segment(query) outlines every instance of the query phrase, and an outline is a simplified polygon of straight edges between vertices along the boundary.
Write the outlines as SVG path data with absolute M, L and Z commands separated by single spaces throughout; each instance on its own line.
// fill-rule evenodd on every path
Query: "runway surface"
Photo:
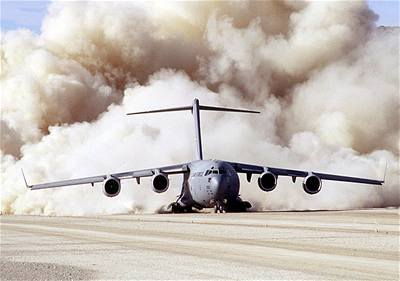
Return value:
M 1 280 L 33 280 L 54 279 L 58 280 L 101 279 L 278 279 L 353 280 L 399 280 L 399 209 L 372 209 L 368 210 L 312 212 L 276 212 L 225 214 L 202 213 L 188 214 L 117 215 L 93 217 L 49 217 L 27 216 L 1 216 Z

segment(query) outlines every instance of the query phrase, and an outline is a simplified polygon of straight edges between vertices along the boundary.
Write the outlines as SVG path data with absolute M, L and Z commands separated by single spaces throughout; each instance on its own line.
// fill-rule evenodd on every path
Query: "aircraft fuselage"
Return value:
M 234 168 L 227 162 L 216 160 L 198 160 L 190 163 L 188 167 L 190 171 L 189 176 L 183 184 L 183 188 L 181 196 L 178 202 L 181 206 L 207 208 L 214 207 L 217 202 L 234 202 L 238 200 L 240 184 L 238 175 Z

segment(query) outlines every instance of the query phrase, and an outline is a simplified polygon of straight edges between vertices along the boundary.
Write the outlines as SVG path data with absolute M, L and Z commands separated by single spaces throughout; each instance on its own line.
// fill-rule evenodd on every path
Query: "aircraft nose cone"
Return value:
M 219 193 L 223 191 L 223 178 L 220 176 L 216 176 L 212 178 L 210 182 L 214 190 L 218 193 Z
M 213 177 L 211 180 L 212 187 L 213 185 L 215 188 L 219 187 L 222 181 L 220 177 Z

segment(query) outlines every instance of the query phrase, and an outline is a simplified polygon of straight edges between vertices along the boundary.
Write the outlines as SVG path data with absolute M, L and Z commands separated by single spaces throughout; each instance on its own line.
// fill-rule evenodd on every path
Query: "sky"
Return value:
M 1 31 L 5 31 L 14 30 L 20 28 L 26 28 L 31 30 L 39 34 L 42 20 L 47 12 L 47 7 L 52 1 L 7 1 L 1 0 Z
M 5 31 L 14 30 L 20 28 L 27 28 L 38 34 L 40 33 L 41 22 L 46 13 L 47 6 L 52 2 L 50 1 L 13 1 L 1 0 L 1 31 Z M 399 26 L 399 2 L 395 0 L 368 0 L 369 5 L 379 17 L 377 24 L 378 26 L 382 25 L 387 26 Z

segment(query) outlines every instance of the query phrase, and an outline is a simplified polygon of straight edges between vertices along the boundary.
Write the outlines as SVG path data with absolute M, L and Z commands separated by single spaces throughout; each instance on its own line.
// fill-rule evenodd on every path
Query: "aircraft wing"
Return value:
M 51 188 L 66 186 L 78 185 L 85 184 L 92 184 L 102 182 L 110 176 L 121 180 L 124 179 L 131 179 L 136 178 L 137 182 L 140 183 L 140 178 L 145 177 L 151 177 L 157 173 L 172 174 L 178 174 L 188 172 L 188 163 L 181 164 L 168 166 L 156 168 L 140 170 L 103 175 L 81 178 L 66 180 L 52 182 L 32 185 L 28 185 L 24 174 L 23 174 L 26 186 L 32 190 Z
M 384 180 L 380 180 L 363 178 L 346 176 L 332 174 L 328 174 L 309 171 L 295 170 L 289 169 L 260 166 L 248 164 L 241 163 L 229 162 L 234 168 L 238 173 L 247 173 L 247 180 L 250 181 L 252 174 L 260 174 L 268 171 L 278 176 L 287 176 L 292 177 L 293 182 L 299 177 L 304 178 L 311 174 L 316 176 L 323 180 L 339 181 L 346 182 L 358 183 L 374 185 L 382 185 L 384 182 Z

